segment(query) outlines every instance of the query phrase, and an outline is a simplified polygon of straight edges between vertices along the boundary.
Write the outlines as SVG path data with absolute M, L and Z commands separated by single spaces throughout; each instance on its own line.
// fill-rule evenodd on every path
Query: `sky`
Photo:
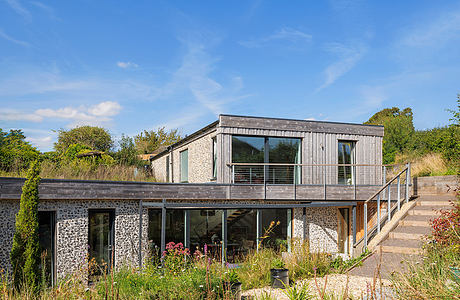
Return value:
M 67 130 L 80 125 L 102 126 L 117 138 L 123 134 L 131 136 L 164 126 L 169 129 L 179 129 L 182 135 L 187 135 L 216 120 L 219 114 L 227 114 L 362 123 L 381 109 L 395 106 L 413 108 L 415 128 L 422 129 L 448 125 L 451 114 L 446 109 L 455 109 L 457 96 L 460 91 L 460 1 L 354 1 L 350 0 L 308 1 L 104 1 L 77 0 L 71 1 L 0 0 L 0 126 L 3 130 L 22 129 L 30 142 L 42 151 L 51 151 L 59 129 Z

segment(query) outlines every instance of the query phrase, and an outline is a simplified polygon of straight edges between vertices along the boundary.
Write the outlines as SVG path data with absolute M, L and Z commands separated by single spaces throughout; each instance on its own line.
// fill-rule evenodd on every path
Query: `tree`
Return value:
M 448 120 L 452 122 L 453 122 L 452 126 L 460 126 L 460 94 L 457 94 L 457 110 L 455 111 L 456 110 L 447 109 L 448 112 L 452 113 L 452 118 Z
M 119 142 L 118 141 L 119 147 L 120 147 L 118 151 L 114 153 L 114 157 L 118 162 L 119 163 L 125 165 L 139 165 L 140 161 L 138 157 L 138 153 L 136 147 L 132 138 L 128 136 L 126 136 L 122 134 L 122 136 Z
M 89 147 L 94 150 L 105 152 L 111 150 L 114 144 L 112 137 L 109 132 L 105 129 L 100 127 L 88 126 L 80 126 L 67 131 L 62 129 L 58 130 L 58 142 L 54 146 L 55 150 L 59 152 L 65 152 L 68 147 L 73 144 L 81 144 Z
M 181 137 L 177 129 L 166 131 L 164 126 L 155 131 L 153 130 L 148 131 L 146 130 L 135 137 L 135 142 L 136 148 L 139 153 L 147 154 L 151 153 L 157 149 L 162 146 L 167 146 L 179 141 Z
M 0 169 L 4 171 L 9 172 L 14 171 L 19 172 L 25 169 L 29 166 L 31 162 L 37 159 L 40 153 L 37 149 L 25 141 L 25 136 L 21 130 L 11 130 L 8 132 L 4 132 L 0 127 Z
M 414 133 L 413 116 L 411 108 L 405 108 L 403 111 L 396 107 L 391 108 L 387 108 L 380 111 L 375 114 L 366 122 L 363 124 L 379 125 L 383 125 L 385 130 L 383 141 L 383 164 L 394 163 L 396 153 L 404 151 L 408 146 Z
M 38 233 L 39 228 L 38 219 L 38 206 L 39 198 L 38 187 L 40 180 L 39 171 L 40 173 L 40 166 L 38 160 L 32 162 L 27 174 L 26 180 L 22 190 L 20 202 L 20 208 L 16 218 L 15 231 L 13 239 L 13 243 L 10 255 L 13 272 L 13 280 L 16 288 L 23 284 L 35 291 L 39 288 L 40 274 L 39 268 L 40 260 L 40 247 Z

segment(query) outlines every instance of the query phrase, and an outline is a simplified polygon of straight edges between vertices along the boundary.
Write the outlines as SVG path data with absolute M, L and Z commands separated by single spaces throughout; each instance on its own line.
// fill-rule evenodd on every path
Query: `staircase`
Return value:
M 415 205 L 407 211 L 407 214 L 399 220 L 397 225 L 394 229 L 390 231 L 386 239 L 385 239 L 376 246 L 374 254 L 364 261 L 363 265 L 350 271 L 350 275 L 356 275 L 370 277 L 374 277 L 377 267 L 380 266 L 380 273 L 383 278 L 388 278 L 392 272 L 404 270 L 404 266 L 403 261 L 410 261 L 415 262 L 421 260 L 421 249 L 423 237 L 431 232 L 429 221 L 437 217 L 440 209 L 450 209 L 451 207 L 449 200 L 455 200 L 455 195 L 446 193 L 442 194 L 422 194 L 416 201 Z

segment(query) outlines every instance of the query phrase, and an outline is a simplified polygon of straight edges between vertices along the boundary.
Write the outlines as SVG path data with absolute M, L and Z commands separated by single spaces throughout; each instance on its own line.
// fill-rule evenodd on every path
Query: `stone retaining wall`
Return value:
M 455 193 L 455 188 L 458 188 L 460 185 L 459 180 L 459 176 L 452 175 L 448 176 L 437 176 L 417 177 L 413 178 L 413 192 L 415 195 L 438 194 L 444 194 L 448 193 L 453 194 Z

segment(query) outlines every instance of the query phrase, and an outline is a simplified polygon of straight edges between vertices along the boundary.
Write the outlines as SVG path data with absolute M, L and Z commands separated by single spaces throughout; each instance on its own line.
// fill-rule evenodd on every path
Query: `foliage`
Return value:
M 248 289 L 262 286 L 266 286 L 270 284 L 270 271 L 273 260 L 278 256 L 276 252 L 272 249 L 268 248 L 263 248 L 251 253 L 244 258 L 242 265 L 238 270 L 239 275 L 241 279 L 243 289 Z
M 285 268 L 285 264 L 282 259 L 277 257 L 278 258 L 275 258 L 272 262 L 271 267 L 274 269 L 283 269 Z
M 234 269 L 228 269 L 225 273 L 225 277 L 224 275 L 225 281 L 232 283 L 238 283 L 240 282 L 240 278 L 237 271 Z
M 340 273 L 346 272 L 348 269 L 356 265 L 358 266 L 362 264 L 362 262 L 370 253 L 370 251 L 366 248 L 367 249 L 363 252 L 357 257 L 352 258 L 347 260 L 342 260 L 344 259 L 340 256 L 336 257 L 337 258 L 333 260 L 330 265 L 333 269 Z
M 406 108 L 402 110 L 396 107 L 391 108 L 387 108 L 380 111 L 375 114 L 366 122 L 363 124 L 378 125 L 383 125 L 385 130 L 383 141 L 383 163 L 386 164 L 393 163 L 395 158 L 396 153 L 403 152 L 409 144 L 414 131 L 413 118 L 413 114 L 411 108 Z
M 307 284 L 302 284 L 304 285 L 297 285 L 289 286 L 285 287 L 284 291 L 283 291 L 289 300 L 304 300 L 313 299 L 314 297 L 310 292 L 310 291 Z
M 460 256 L 460 202 L 456 202 L 450 202 L 453 208 L 449 210 L 440 210 L 440 216 L 430 221 L 431 229 L 431 235 L 434 242 L 440 245 L 452 247 Z
M 447 111 L 451 113 L 452 114 L 452 118 L 448 120 L 451 121 L 453 126 L 460 126 L 460 94 L 457 94 L 457 108 L 456 112 L 455 110 L 448 109 Z
M 10 255 L 13 269 L 13 280 L 16 287 L 24 285 L 34 290 L 38 289 L 40 278 L 40 272 L 39 268 L 40 260 L 40 248 L 38 236 L 38 201 L 39 203 L 38 187 L 40 179 L 39 173 L 40 166 L 38 161 L 34 161 L 31 165 L 24 185 L 22 189 L 19 212 L 16 216 L 16 224 L 12 247 Z
M 123 165 L 132 166 L 132 165 L 139 166 L 143 165 L 143 163 L 138 157 L 138 153 L 132 137 L 122 135 L 121 139 L 118 142 L 119 148 L 120 149 L 113 154 L 114 158 L 119 164 Z
M 105 129 L 100 127 L 88 126 L 81 126 L 68 130 L 60 129 L 58 132 L 58 140 L 54 147 L 56 151 L 61 152 L 65 152 L 70 145 L 75 144 L 79 144 L 87 146 L 90 149 L 106 152 L 112 149 L 114 145 L 113 139 L 109 132 Z
M 323 252 L 310 252 L 310 246 L 308 242 L 294 241 L 291 247 L 291 253 L 288 253 L 285 258 L 286 268 L 289 269 L 289 278 L 295 280 L 301 278 L 309 278 L 314 277 L 315 273 L 319 276 L 322 276 L 328 273 L 331 269 L 331 255 L 327 253 Z
M 460 299 L 460 284 L 456 282 L 449 268 L 450 267 L 460 268 L 459 209 L 458 199 L 451 211 L 443 211 L 439 217 L 431 222 L 432 228 L 432 235 L 424 246 L 425 254 L 421 263 L 408 263 L 406 273 L 399 272 L 393 275 L 391 279 L 393 283 L 395 294 L 401 299 Z
M 134 138 L 136 148 L 138 152 L 144 154 L 148 154 L 153 152 L 162 146 L 167 146 L 179 141 L 181 137 L 177 129 L 175 129 L 168 131 L 164 127 L 160 127 L 156 131 L 152 130 L 149 131 L 145 130 L 138 135 Z
M 25 136 L 21 130 L 11 130 L 7 133 L 0 128 L 0 170 L 6 172 L 16 172 L 16 173 L 29 167 L 30 163 L 38 158 L 39 154 L 38 150 L 25 141 Z

